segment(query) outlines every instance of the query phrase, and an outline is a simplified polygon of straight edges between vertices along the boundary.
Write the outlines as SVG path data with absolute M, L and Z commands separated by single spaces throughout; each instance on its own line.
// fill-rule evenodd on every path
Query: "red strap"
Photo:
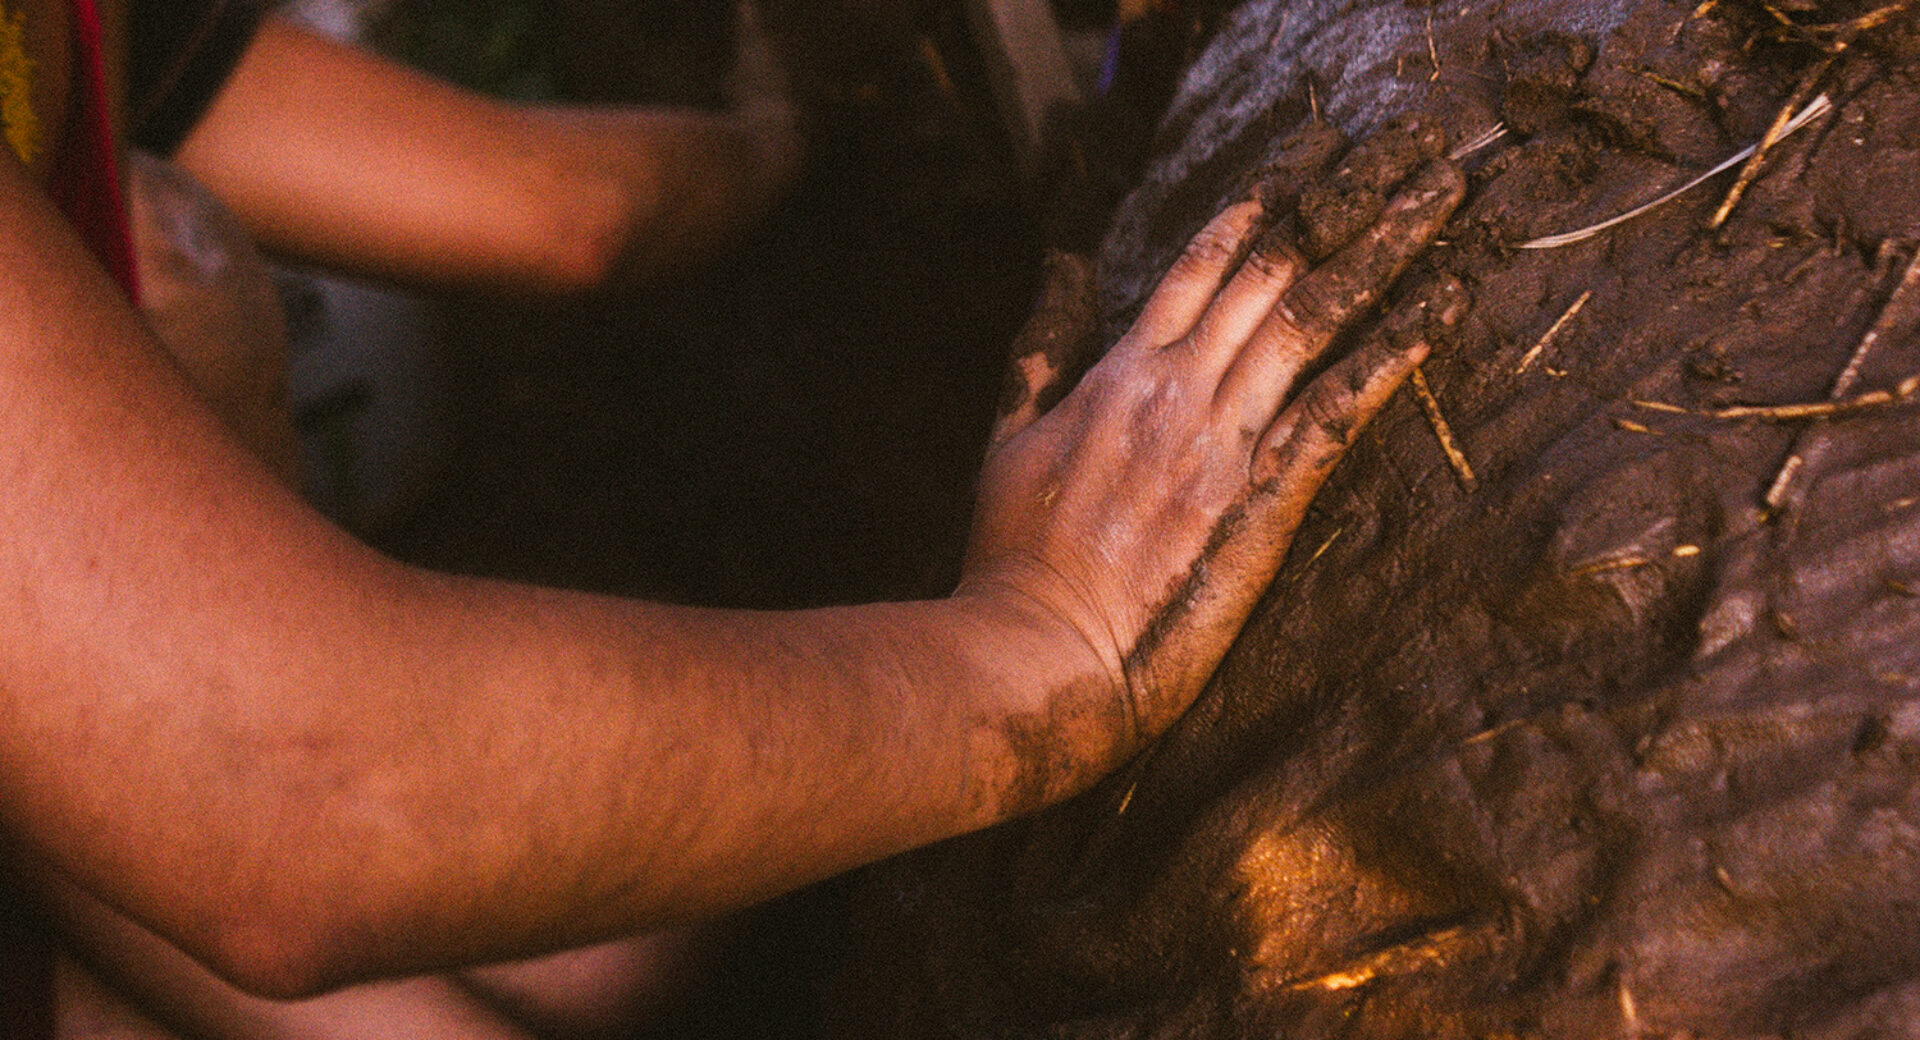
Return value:
M 102 26 L 95 0 L 70 0 L 80 96 L 79 125 L 68 141 L 50 187 L 52 195 L 94 253 L 132 299 L 138 300 L 138 286 L 131 228 L 118 162 L 118 148 L 111 123 Z
M 94 0 L 71 0 L 81 105 L 78 133 L 67 143 L 48 189 L 85 242 L 133 300 L 138 294 L 132 238 L 111 122 L 101 23 Z M 52 951 L 43 938 L 0 916 L 0 1040 L 34 1040 L 54 1035 Z

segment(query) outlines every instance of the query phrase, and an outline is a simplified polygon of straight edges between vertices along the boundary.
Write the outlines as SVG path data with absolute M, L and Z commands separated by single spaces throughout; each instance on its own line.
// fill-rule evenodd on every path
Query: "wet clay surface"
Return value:
M 911 1037 L 1848 1037 L 1920 1035 L 1920 414 L 1899 395 L 1920 361 L 1910 268 L 1920 236 L 1920 17 L 1906 12 L 1859 38 L 1820 81 L 1835 110 L 1779 145 L 1723 229 L 1705 229 L 1733 174 L 1633 222 L 1557 250 L 1518 250 L 1520 242 L 1589 225 L 1660 195 L 1757 138 L 1823 51 L 1759 6 L 1733 2 L 1253 4 L 1230 20 L 1163 125 L 1159 157 L 1118 216 L 1100 261 L 1108 335 L 1122 327 L 1173 252 L 1258 166 L 1302 145 L 1297 129 L 1319 111 L 1360 142 L 1407 114 L 1458 147 L 1504 119 L 1515 132 L 1467 158 L 1471 192 L 1437 248 L 1414 265 L 1396 299 L 1446 286 L 1472 303 L 1424 373 L 1476 482 L 1471 490 L 1405 392 L 1374 424 L 1319 498 L 1271 592 L 1197 707 L 1139 760 L 1085 796 L 1040 817 L 902 858 L 865 878 L 831 1035 Z M 1333 237 L 1382 190 L 1336 172 L 1305 192 L 1294 218 Z M 1768 407 L 1825 401 L 1858 354 L 1846 395 L 1881 392 L 1883 402 L 1820 421 L 1785 421 Z M 1802 3 L 1775 8 L 1788 21 L 1821 26 L 1870 12 L 1872 5 Z M 1804 460 L 1771 511 L 1763 506 L 1791 457 Z

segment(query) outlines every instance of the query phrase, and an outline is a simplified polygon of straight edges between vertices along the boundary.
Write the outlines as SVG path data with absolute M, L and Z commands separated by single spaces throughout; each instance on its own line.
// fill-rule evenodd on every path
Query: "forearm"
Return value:
M 95 895 L 245 982 L 282 993 L 363 976 L 515 956 L 708 914 L 994 819 L 1022 786 L 1018 735 L 1100 727 L 1116 694 L 1090 659 L 1062 654 L 1060 635 L 985 598 L 777 615 L 684 610 L 426 574 L 386 561 L 324 524 L 225 437 L 16 166 L 0 169 L 0 250 L 10 275 L 0 286 L 0 589 L 12 607 L 0 615 L 0 802 L 5 827 Z M 1044 793 L 1057 794 L 1088 778 L 1063 767 Z M 1089 697 L 1085 720 L 1045 697 Z M 1115 752 L 1088 750 L 1089 770 Z
M 257 650 L 190 626 L 171 626 L 185 647 L 139 677 L 112 648 L 97 647 L 98 672 L 54 695 L 12 699 L 34 736 L 7 751 L 25 775 L 51 781 L 24 800 L 52 811 L 26 829 L 89 885 L 255 986 L 278 992 L 569 945 L 748 904 L 819 877 L 976 826 L 1096 776 L 1118 744 L 1093 696 L 1083 721 L 1060 701 L 1009 705 L 1007 694 L 1032 690 L 1045 639 L 1024 646 L 943 603 L 781 616 L 683 612 L 451 581 L 442 594 L 402 596 L 394 609 L 313 616 L 313 624 L 247 625 Z M 1071 691 L 1080 661 L 1058 661 L 1059 687 Z M 242 600 L 234 612 L 269 613 L 266 603 Z M 1023 764 L 1017 753 L 1038 746 L 1042 760 Z
M 615 247 L 603 254 L 600 268 L 587 270 L 581 284 L 588 287 L 636 283 L 716 256 L 767 215 L 796 173 L 801 157 L 798 139 L 791 124 L 772 124 L 740 114 L 670 108 L 596 109 L 549 107 L 524 109 L 519 114 L 554 154 L 569 156 L 617 184 L 624 199 L 595 218 L 616 231 Z
M 794 614 L 689 611 L 465 582 L 454 582 L 410 614 L 405 639 L 437 650 L 436 669 L 405 678 L 448 684 L 395 701 L 375 684 L 349 680 L 342 691 L 366 690 L 358 716 L 334 710 L 318 743 L 354 747 L 353 782 L 305 818 L 316 831 L 290 848 L 328 849 L 327 875 L 311 880 L 317 891 L 394 893 L 391 903 L 339 908 L 349 921 L 386 923 L 391 933 L 366 935 L 365 963 L 332 966 L 339 973 L 409 970 L 547 949 L 710 916 L 921 844 L 950 836 L 1068 793 L 1105 771 L 1125 737 L 1113 716 L 1118 694 L 1079 657 L 1062 658 L 1053 635 L 959 602 L 884 605 Z M 257 792 L 267 802 L 290 808 L 309 783 L 278 781 Z M 432 854 L 368 876 L 368 864 L 416 847 Z M 285 847 L 261 854 L 262 871 L 284 869 Z
M 1083 735 L 1071 711 L 1009 698 L 1049 687 L 1082 697 L 1080 660 L 1049 661 L 1048 639 L 1002 636 L 999 623 L 954 602 L 882 606 L 796 615 L 691 612 L 426 576 L 395 582 L 341 580 L 252 552 L 189 562 L 206 574 L 176 603 L 120 595 L 87 605 L 96 623 L 9 633 L 8 741 L 18 828 L 89 887 L 249 984 L 275 993 L 550 949 L 738 907 L 840 870 L 965 830 L 1091 779 L 1114 752 L 1095 694 Z M 1084 746 L 1086 760 L 1032 787 L 1017 756 L 1022 735 L 1051 757 Z M 146 580 L 108 543 L 97 547 L 106 589 Z
M 180 162 L 238 211 L 269 248 L 282 254 L 363 274 L 409 282 L 517 291 L 576 291 L 646 277 L 711 251 L 721 239 L 764 212 L 798 160 L 791 129 L 759 118 L 676 110 L 589 110 L 517 106 L 485 98 L 270 19 L 224 91 L 181 151 Z

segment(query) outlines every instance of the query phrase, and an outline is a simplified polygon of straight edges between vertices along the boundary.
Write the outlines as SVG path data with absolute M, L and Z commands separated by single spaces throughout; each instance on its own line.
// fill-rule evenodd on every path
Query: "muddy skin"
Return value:
M 1243 529 L 1247 519 L 1247 509 L 1244 503 L 1229 508 L 1215 525 L 1201 553 L 1184 578 L 1174 583 L 1169 594 L 1124 657 L 1123 668 L 1129 677 L 1148 677 L 1154 673 L 1157 655 L 1168 638 L 1175 634 L 1191 609 L 1197 595 L 1206 582 L 1211 564 Z
M 1437 353 L 1443 353 L 1453 345 L 1457 327 L 1473 307 L 1472 293 L 1459 278 L 1449 273 L 1432 273 L 1405 292 L 1407 303 L 1395 308 L 1381 323 L 1381 333 L 1395 348 L 1404 351 L 1412 348 L 1415 343 L 1425 343 Z
M 997 413 L 995 441 L 1012 420 L 1042 415 L 1060 401 L 1102 351 L 1104 344 L 1100 341 L 1095 272 L 1090 258 L 1073 253 L 1051 252 L 1046 256 L 1039 301 L 1009 350 L 1009 364 Z
M 1302 193 L 1319 183 L 1338 160 L 1348 152 L 1350 144 L 1345 135 L 1330 124 L 1317 120 L 1310 120 L 1287 136 L 1275 155 L 1246 178 L 1244 186 L 1233 192 L 1237 197 L 1252 197 L 1259 200 L 1269 225 L 1254 248 L 1275 255 L 1288 252 L 1298 253 L 1304 268 L 1307 259 L 1301 247 L 1304 237 L 1299 211 Z
M 1103 695 L 1104 683 L 1094 680 L 1050 692 L 1045 711 L 1009 719 L 995 729 L 999 744 L 1004 750 L 1007 780 L 997 789 L 994 812 L 1002 816 L 1023 815 L 1060 798 L 1066 790 L 1084 783 L 1088 776 L 1111 766 L 1110 753 L 1115 734 L 1133 733 L 1138 727 L 1128 704 Z M 1103 705 L 1104 709 L 1086 707 Z
M 1324 174 L 1350 147 L 1344 134 L 1330 124 L 1314 119 L 1293 132 L 1282 142 L 1276 155 L 1258 168 L 1250 177 L 1247 186 L 1236 194 L 1257 196 L 1268 213 L 1277 216 L 1291 215 L 1303 190 L 1319 181 Z
M 1256 258 L 1270 270 L 1306 270 L 1310 265 L 1297 246 L 1297 235 L 1290 230 L 1286 221 L 1278 221 L 1263 229 L 1251 244 L 1249 259 Z
M 1306 274 L 1286 293 L 1278 310 L 1294 323 L 1310 368 L 1354 316 L 1378 302 L 1420 250 L 1430 243 L 1464 195 L 1465 182 L 1458 170 L 1443 162 L 1429 162 L 1407 181 L 1392 206 L 1330 262 Z M 1315 432 L 1328 444 L 1313 442 L 1311 447 L 1329 454 L 1309 467 L 1319 470 L 1353 439 L 1356 426 L 1348 416 L 1351 398 L 1365 388 L 1369 375 L 1385 366 L 1389 353 L 1401 353 L 1424 341 L 1429 301 L 1423 299 L 1400 311 L 1390 323 L 1392 338 L 1361 352 L 1342 382 L 1307 387 L 1294 405 L 1314 419 L 1314 429 L 1302 428 L 1263 462 L 1275 472 L 1288 472 L 1297 441 L 1312 441 Z M 1160 661 L 1161 646 L 1178 630 L 1207 580 L 1211 564 L 1241 532 L 1248 519 L 1247 502 L 1224 513 L 1184 580 L 1178 581 L 1124 658 L 1124 669 L 1136 686 L 1152 686 L 1155 674 L 1186 667 L 1180 662 Z M 1252 251 L 1272 254 L 1279 263 L 1295 263 L 1296 253 L 1277 223 L 1255 238 Z M 1463 311 L 1449 300 L 1436 300 L 1435 324 L 1452 324 Z M 1255 495 L 1278 494 L 1279 488 L 1264 485 L 1255 489 Z
M 1778 147 L 1722 229 L 1705 228 L 1731 176 L 1633 222 L 1558 251 L 1514 250 L 1528 238 L 1580 228 L 1634 207 L 1753 140 L 1826 53 L 1748 2 L 1468 0 L 1434 6 L 1255 0 L 1231 19 L 1174 104 L 1172 138 L 1116 218 L 1099 263 L 1108 336 L 1123 328 L 1171 254 L 1307 114 L 1300 84 L 1317 82 L 1322 111 L 1358 141 L 1401 114 L 1433 120 L 1457 146 L 1513 112 L 1526 127 L 1469 160 L 1471 191 L 1436 247 L 1412 264 L 1401 302 L 1438 290 L 1460 318 L 1426 376 L 1481 480 L 1471 494 L 1455 480 L 1424 416 L 1403 394 L 1368 428 L 1319 497 L 1272 589 L 1201 700 L 1156 746 L 1083 797 L 1030 820 L 909 856 L 867 875 L 830 1035 L 884 1037 L 1850 1037 L 1920 1035 L 1920 540 L 1920 407 L 1895 403 L 1812 424 L 1719 418 L 1715 410 L 1826 401 L 1869 331 L 1882 320 L 1920 244 L 1920 19 L 1911 9 L 1855 42 L 1819 81 L 1836 111 Z M 1889 391 L 1920 370 L 1920 332 L 1891 331 L 1859 359 L 1856 389 Z M 1760 506 L 1790 452 L 1811 458 L 1790 517 Z M 1879 5 L 1804 2 L 1776 8 L 1804 27 L 1856 18 Z M 1428 10 L 1443 74 L 1430 82 Z
M 1323 345 L 1358 315 L 1375 304 L 1439 230 L 1466 190 L 1464 176 L 1448 162 L 1433 161 L 1420 168 L 1393 203 L 1375 214 L 1371 228 L 1352 236 L 1340 253 L 1301 278 L 1282 300 L 1281 310 L 1292 315 L 1314 344 Z
M 1377 219 L 1386 206 L 1388 190 L 1418 167 L 1440 157 L 1447 144 L 1445 133 L 1436 125 L 1413 119 L 1397 122 L 1358 146 L 1328 180 L 1308 187 L 1298 201 L 1303 250 L 1316 261 L 1332 255 Z

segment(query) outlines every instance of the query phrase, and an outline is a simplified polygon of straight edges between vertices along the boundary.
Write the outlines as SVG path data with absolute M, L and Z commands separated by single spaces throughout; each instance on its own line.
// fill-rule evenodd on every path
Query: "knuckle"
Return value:
M 1191 238 L 1173 265 L 1173 272 L 1190 276 L 1215 276 L 1235 263 L 1245 238 L 1244 218 L 1230 211 L 1220 215 Z
M 1234 237 L 1217 223 L 1205 228 L 1189 242 L 1176 262 L 1173 269 L 1176 274 L 1198 274 L 1215 272 L 1227 266 L 1232 260 L 1237 250 L 1238 244 Z
M 1270 282 L 1286 282 L 1295 278 L 1304 267 L 1304 262 L 1299 253 L 1290 245 L 1283 241 L 1271 241 L 1263 239 L 1248 256 L 1242 269 L 1250 272 L 1255 276 Z
M 1268 447 L 1256 462 L 1252 474 L 1255 493 L 1269 496 L 1298 496 L 1304 490 L 1309 496 L 1319 480 L 1343 456 L 1345 445 L 1329 445 L 1323 442 L 1306 443 L 1296 436 L 1287 438 Z
M 1304 419 L 1301 429 L 1343 446 L 1351 440 L 1357 426 L 1357 421 L 1350 404 L 1350 399 L 1324 386 L 1316 386 L 1304 394 L 1298 403 Z
M 1298 438 L 1290 438 L 1268 448 L 1256 465 L 1253 474 L 1255 487 L 1279 494 L 1300 494 L 1304 481 L 1309 494 L 1344 456 L 1348 446 L 1344 443 L 1330 443 L 1317 439 L 1309 444 Z
M 1293 326 L 1302 334 L 1310 338 L 1328 338 L 1343 324 L 1352 312 L 1354 303 L 1337 281 L 1319 272 L 1302 280 L 1284 299 L 1283 308 Z
M 1283 300 L 1273 308 L 1266 320 L 1266 331 L 1276 338 L 1283 341 L 1293 341 L 1305 338 L 1307 333 L 1302 323 L 1302 319 L 1289 300 Z

